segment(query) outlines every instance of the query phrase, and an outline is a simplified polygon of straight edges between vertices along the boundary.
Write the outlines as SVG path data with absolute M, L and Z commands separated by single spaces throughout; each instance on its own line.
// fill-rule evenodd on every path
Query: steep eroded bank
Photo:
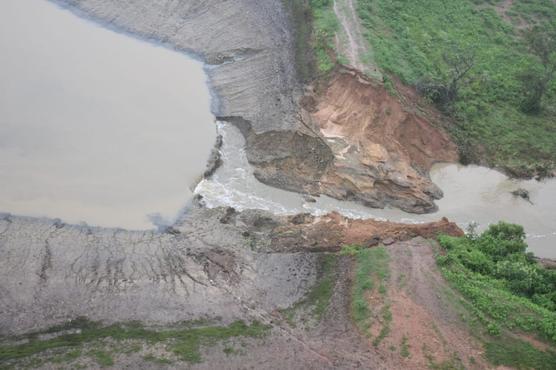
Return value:
M 442 191 L 430 181 L 429 171 L 433 163 L 457 161 L 458 157 L 456 146 L 439 124 L 441 116 L 430 108 L 419 105 L 420 101 L 416 94 L 408 90 L 404 95 L 394 96 L 383 86 L 355 70 L 341 69 L 330 81 L 324 94 L 316 99 L 311 108 L 311 118 L 334 153 L 334 163 L 321 181 L 323 192 L 336 198 L 354 198 L 374 207 L 382 208 L 386 205 L 391 205 L 408 212 L 425 213 L 436 210 L 434 200 L 442 197 Z

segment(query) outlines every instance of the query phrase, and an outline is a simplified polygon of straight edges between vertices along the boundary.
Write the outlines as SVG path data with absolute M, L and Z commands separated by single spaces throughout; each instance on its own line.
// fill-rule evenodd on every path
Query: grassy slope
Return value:
M 16 345 L 0 344 L 0 368 L 7 368 L 12 366 L 18 368 L 23 364 L 38 366 L 43 362 L 72 362 L 79 358 L 84 347 L 89 344 L 94 344 L 97 348 L 86 355 L 95 359 L 100 366 L 109 366 L 113 364 L 112 354 L 119 353 L 135 352 L 124 346 L 119 350 L 113 345 L 104 345 L 103 341 L 109 339 L 118 342 L 143 341 L 151 345 L 159 343 L 164 344 L 169 352 L 180 360 L 192 363 L 202 362 L 200 350 L 201 346 L 211 344 L 234 337 L 262 337 L 268 333 L 269 327 L 257 322 L 248 325 L 241 321 L 234 322 L 228 326 L 202 326 L 188 325 L 165 330 L 155 330 L 147 328 L 139 323 L 115 324 L 108 326 L 103 326 L 99 323 L 80 318 L 58 327 L 54 327 L 41 333 L 30 334 L 20 338 L 28 342 Z M 37 334 L 53 333 L 69 329 L 80 329 L 79 333 L 67 334 L 45 340 L 40 340 Z M 44 358 L 36 357 L 46 352 Z
M 292 21 L 296 36 L 294 45 L 295 49 L 297 73 L 300 80 L 304 82 L 309 82 L 326 75 L 335 67 L 337 59 L 334 49 L 334 37 L 339 28 L 339 23 L 333 11 L 333 0 L 282 0 L 287 8 L 290 12 L 290 17 Z
M 525 234 L 521 226 L 503 223 L 490 226 L 482 235 L 471 234 L 465 237 L 439 236 L 441 248 L 437 255 L 438 266 L 446 279 L 460 294 L 451 294 L 449 300 L 475 336 L 484 344 L 484 358 L 493 365 L 503 365 L 519 369 L 556 369 L 556 271 L 543 268 L 526 251 Z M 355 263 L 355 271 L 351 295 L 351 318 L 364 335 L 370 336 L 371 320 L 380 317 L 381 329 L 379 334 L 371 338 L 376 347 L 389 333 L 392 317 L 388 304 L 387 287 L 389 276 L 389 255 L 387 247 L 367 248 L 356 246 L 344 246 L 340 254 L 353 256 Z M 379 313 L 376 307 L 370 307 L 368 301 L 370 295 L 381 296 L 386 302 Z M 402 357 L 409 354 L 402 341 L 401 352 Z M 435 367 L 431 361 L 431 368 L 451 368 L 453 366 Z
M 308 311 L 318 323 L 328 307 L 333 291 L 335 281 L 334 276 L 337 262 L 335 254 L 326 254 L 319 257 L 319 268 L 317 281 L 304 298 L 292 305 L 291 307 L 281 310 L 282 313 L 290 325 L 296 326 L 296 321 L 300 314 L 306 314 Z
M 556 353 L 553 349 L 541 350 L 519 336 L 524 333 L 537 338 L 553 348 L 556 343 L 556 271 L 546 270 L 537 265 L 525 252 L 525 247 L 523 229 L 518 226 L 501 223 L 493 226 L 480 236 L 472 236 L 457 238 L 443 236 L 439 238 L 443 251 L 438 257 L 438 262 L 445 277 L 466 299 L 462 302 L 472 313 L 480 336 L 484 337 L 486 358 L 495 365 L 505 365 L 517 368 L 556 369 Z
M 355 278 L 352 290 L 352 297 L 351 312 L 353 320 L 363 334 L 369 335 L 369 329 L 371 325 L 371 311 L 368 306 L 368 295 L 375 290 L 384 297 L 386 294 L 385 282 L 388 278 L 389 273 L 388 266 L 388 253 L 384 247 L 367 248 L 363 248 L 359 246 L 344 246 L 341 253 L 345 255 L 350 255 L 354 257 L 356 262 Z M 377 346 L 388 331 L 388 324 L 383 326 L 383 330 L 375 340 Z M 382 314 L 385 323 L 389 323 L 391 316 L 386 305 Z
M 464 88 L 456 108 L 457 123 L 451 131 L 469 159 L 475 161 L 486 159 L 491 165 L 505 167 L 520 172 L 533 172 L 540 165 L 544 168 L 554 168 L 556 160 L 556 125 L 554 117 L 556 112 L 556 80 L 549 95 L 545 100 L 545 111 L 539 116 L 522 114 L 518 108 L 521 102 L 520 83 L 516 76 L 530 64 L 538 64 L 538 60 L 529 53 L 516 28 L 497 14 L 493 6 L 499 1 L 471 0 L 358 0 L 358 13 L 366 30 L 366 37 L 374 49 L 376 62 L 385 71 L 399 77 L 404 83 L 413 84 L 424 77 L 437 78 L 446 74 L 446 68 L 441 55 L 455 46 L 476 50 L 476 65 L 473 71 L 474 82 Z M 508 12 L 515 17 L 541 22 L 547 27 L 556 28 L 556 4 L 551 0 L 521 0 Z

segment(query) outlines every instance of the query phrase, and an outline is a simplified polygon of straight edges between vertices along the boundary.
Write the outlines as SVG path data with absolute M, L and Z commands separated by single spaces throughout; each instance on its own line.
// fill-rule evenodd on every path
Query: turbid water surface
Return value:
M 210 97 L 202 64 L 180 53 L 109 30 L 69 12 L 46 0 L 3 0 L 0 4 L 0 154 L 0 211 L 26 215 L 55 217 L 73 223 L 84 221 L 92 225 L 141 229 L 153 227 L 148 215 L 159 214 L 162 219 L 172 220 L 191 195 L 190 187 L 203 171 L 216 136 L 216 130 L 210 110 Z
M 530 250 L 539 256 L 551 258 L 556 258 L 556 179 L 539 182 L 534 180 L 524 181 L 512 180 L 500 172 L 480 166 L 463 166 L 455 164 L 436 164 L 431 171 L 431 179 L 444 191 L 444 197 L 437 202 L 440 211 L 430 214 L 420 215 L 406 213 L 397 209 L 372 209 L 355 202 L 341 201 L 325 196 L 317 197 L 315 203 L 308 202 L 299 194 L 270 187 L 257 181 L 247 160 L 244 148 L 244 139 L 236 128 L 227 124 L 219 123 L 218 127 L 224 138 L 222 152 L 224 164 L 215 174 L 212 179 L 201 182 L 195 191 L 203 195 L 208 206 L 233 206 L 239 209 L 258 208 L 282 214 L 292 214 L 302 212 L 321 214 L 336 211 L 353 218 L 371 218 L 401 222 L 414 223 L 438 220 L 441 217 L 447 217 L 465 229 L 470 223 L 478 223 L 478 229 L 482 230 L 490 224 L 502 220 L 523 225 L 527 233 Z M 513 196 L 510 192 L 521 187 L 529 190 L 532 203 Z

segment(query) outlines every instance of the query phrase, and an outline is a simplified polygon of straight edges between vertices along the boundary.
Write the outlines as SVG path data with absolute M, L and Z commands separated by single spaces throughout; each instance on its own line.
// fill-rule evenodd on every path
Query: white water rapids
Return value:
M 457 223 L 463 228 L 473 222 L 478 224 L 480 231 L 490 224 L 502 220 L 523 225 L 527 233 L 530 250 L 540 257 L 556 258 L 556 180 L 534 181 L 510 180 L 501 172 L 478 166 L 463 166 L 455 164 L 439 164 L 434 166 L 431 172 L 431 179 L 444 191 L 444 197 L 438 201 L 439 212 L 423 215 L 409 214 L 394 208 L 372 209 L 355 202 L 341 201 L 325 196 L 318 197 L 315 203 L 306 202 L 302 195 L 270 187 L 259 182 L 253 175 L 253 171 L 247 160 L 244 148 L 244 140 L 239 130 L 228 124 L 218 123 L 218 129 L 224 140 L 224 144 L 221 150 L 224 164 L 213 176 L 212 180 L 203 180 L 195 190 L 203 196 L 208 207 L 225 206 L 232 206 L 240 210 L 252 208 L 263 209 L 280 214 L 291 214 L 306 212 L 318 215 L 336 211 L 353 218 L 370 218 L 409 223 L 416 223 L 432 221 L 445 217 Z M 512 195 L 511 191 L 521 187 L 530 191 L 531 203 Z

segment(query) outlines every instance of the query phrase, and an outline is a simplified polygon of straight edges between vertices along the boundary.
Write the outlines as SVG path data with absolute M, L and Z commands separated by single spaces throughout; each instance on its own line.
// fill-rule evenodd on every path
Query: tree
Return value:
M 457 47 L 452 47 L 450 51 L 444 52 L 442 58 L 447 68 L 445 73 L 441 78 L 434 80 L 422 80 L 417 84 L 417 88 L 420 93 L 426 96 L 438 105 L 445 112 L 451 112 L 453 104 L 458 98 L 461 85 L 466 81 L 468 76 L 475 64 L 475 55 L 473 51 L 469 49 L 464 49 Z
M 537 26 L 528 31 L 525 36 L 526 41 L 532 54 L 536 56 L 541 63 L 540 68 L 530 67 L 522 73 L 519 77 L 522 82 L 524 98 L 522 104 L 522 110 L 527 113 L 537 113 L 541 111 L 543 98 L 546 94 L 556 74 L 556 34 L 547 32 Z

